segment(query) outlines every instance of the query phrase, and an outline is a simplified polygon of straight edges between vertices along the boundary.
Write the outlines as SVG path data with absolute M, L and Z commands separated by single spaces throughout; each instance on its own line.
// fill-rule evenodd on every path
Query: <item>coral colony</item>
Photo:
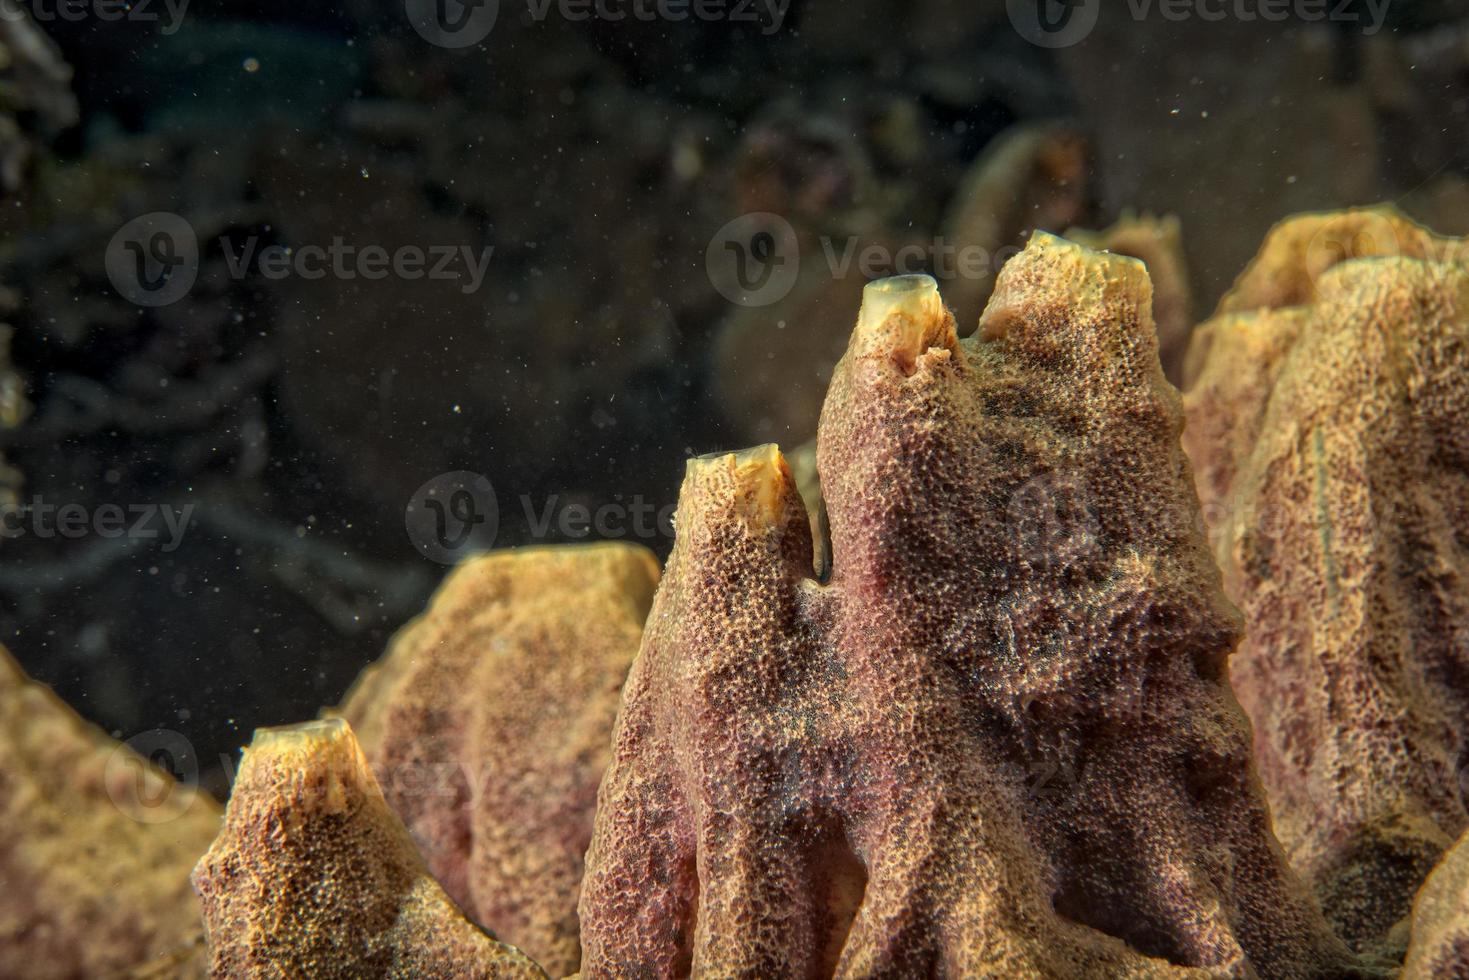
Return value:
M 0 676 L 6 756 L 0 798 L 7 825 L 0 918 L 0 975 L 165 977 L 1227 977 L 1236 978 L 1469 977 L 1469 889 L 1465 765 L 1469 758 L 1469 270 L 1464 242 L 1434 237 L 1388 208 L 1298 217 L 1281 223 L 1177 363 L 1184 395 L 1164 379 L 1152 279 L 1141 261 L 1041 233 L 1003 267 L 969 338 L 927 275 L 870 282 L 822 410 L 814 462 L 771 445 L 688 461 L 667 567 L 631 543 L 492 552 L 462 564 L 343 703 L 317 721 L 255 733 L 224 810 L 88 726 L 7 662 Z M 1169 225 L 1140 218 L 1124 251 L 1168 250 Z M 1173 289 L 1168 317 L 1187 317 Z

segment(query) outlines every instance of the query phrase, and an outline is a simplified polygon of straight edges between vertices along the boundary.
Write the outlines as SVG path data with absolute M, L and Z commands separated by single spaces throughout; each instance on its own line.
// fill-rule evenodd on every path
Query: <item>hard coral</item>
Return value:
M 193 785 L 181 784 L 148 759 L 84 722 L 47 689 L 28 679 L 0 646 L 0 741 L 5 757 L 0 769 L 0 819 L 5 827 L 0 852 L 0 977 L 85 978 L 110 976 L 187 944 L 198 911 L 188 885 L 188 869 L 217 831 L 219 806 Z
M 558 976 L 576 971 L 579 953 L 576 904 L 599 782 L 610 756 L 610 735 L 623 683 L 634 656 L 658 574 L 657 562 L 648 550 L 627 543 L 501 551 L 469 561 L 446 579 L 425 615 L 399 633 L 380 662 L 364 673 L 341 709 L 361 738 L 394 811 L 405 820 L 435 876 L 472 917 L 518 945 Z
M 203 906 L 213 976 L 308 976 L 314 978 L 392 977 L 545 978 L 543 971 L 512 947 L 505 946 L 467 920 L 430 875 L 401 822 L 388 807 L 349 726 L 341 718 L 257 732 L 242 761 L 221 834 L 197 865 L 193 878 Z
M 1238 635 L 1238 616 L 1223 596 L 1201 532 L 1189 467 L 1179 446 L 1180 404 L 1159 370 L 1147 278 L 1141 264 L 1040 235 L 1003 269 L 976 340 L 961 342 L 930 278 L 905 276 L 872 284 L 822 415 L 819 454 L 834 551 L 829 583 L 813 581 L 809 517 L 775 447 L 691 462 L 680 499 L 676 541 L 625 695 L 611 766 L 603 783 L 581 900 L 584 976 L 1186 976 L 1346 977 L 1359 969 L 1285 865 L 1252 771 L 1247 724 L 1229 688 L 1225 660 Z
M 1316 887 L 1330 919 L 1354 945 L 1373 945 L 1407 912 L 1413 893 L 1439 856 L 1469 824 L 1460 773 L 1469 761 L 1469 579 L 1469 273 L 1465 243 L 1435 237 L 1389 209 L 1294 218 L 1278 226 L 1196 341 L 1186 444 L 1197 468 L 1227 592 L 1245 611 L 1248 630 L 1235 660 L 1234 684 L 1255 726 L 1255 750 L 1280 837 L 1293 863 Z

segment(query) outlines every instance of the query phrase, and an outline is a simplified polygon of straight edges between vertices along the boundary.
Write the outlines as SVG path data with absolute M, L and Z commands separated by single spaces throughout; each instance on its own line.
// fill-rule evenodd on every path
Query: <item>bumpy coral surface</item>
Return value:
M 112 976 L 185 944 L 197 927 L 197 907 L 188 883 L 188 870 L 218 829 L 219 807 L 210 797 L 155 766 L 153 762 L 82 721 L 49 690 L 27 679 L 5 649 L 0 647 L 0 827 L 0 977 L 85 978 Z M 172 763 L 187 769 L 191 761 L 177 758 Z
M 1469 977 L 1469 836 L 1465 836 L 1451 849 L 1429 877 L 1414 901 L 1412 919 L 1412 938 L 1401 980 L 1434 980 Z
M 244 755 L 221 833 L 192 874 L 208 930 L 211 975 L 223 977 L 545 978 L 543 971 L 512 947 L 500 943 L 468 921 L 430 875 L 401 821 L 391 812 L 348 725 L 340 718 L 285 728 L 259 730 Z
M 1090 247 L 1137 258 L 1145 263 L 1154 289 L 1153 310 L 1159 341 L 1159 358 L 1166 376 L 1175 383 L 1181 378 L 1183 364 L 1194 323 L 1192 315 L 1192 294 L 1183 247 L 1181 225 L 1175 216 L 1160 217 L 1127 213 L 1114 224 L 1098 232 L 1075 229 L 1066 231 L 1066 237 Z
M 677 538 L 625 696 L 611 765 L 603 784 L 581 901 L 584 976 L 1183 976 L 1340 977 L 1357 975 L 1350 955 L 1285 866 L 1251 767 L 1247 724 L 1229 688 L 1225 662 L 1240 629 L 1200 532 L 1194 488 L 1179 442 L 1180 406 L 1159 368 L 1147 277 L 1140 263 L 1039 235 L 1004 268 L 976 339 L 961 342 L 930 278 L 902 277 L 872 284 L 822 415 L 819 458 L 834 551 L 829 583 L 813 580 L 811 526 L 787 466 L 774 446 L 691 462 L 678 507 Z
M 609 760 L 613 720 L 658 577 L 658 563 L 647 549 L 629 544 L 610 544 L 526 549 L 489 554 L 460 566 L 441 587 L 426 614 L 400 632 L 381 661 L 364 674 L 341 709 L 360 736 L 390 805 L 405 820 L 435 876 L 470 915 L 559 975 L 575 972 L 579 958 L 577 899 L 600 778 Z
M 1469 760 L 1469 386 L 1469 282 L 1463 242 L 1436 238 L 1389 210 L 1294 218 L 1277 227 L 1195 343 L 1186 435 L 1228 593 L 1244 610 L 1248 628 L 1233 667 L 1234 685 L 1254 724 L 1257 761 L 1271 801 L 1276 830 L 1294 865 L 1310 879 L 1337 928 L 1359 947 L 1376 942 L 1407 912 L 1414 892 L 1436 860 L 1469 824 L 1460 774 Z

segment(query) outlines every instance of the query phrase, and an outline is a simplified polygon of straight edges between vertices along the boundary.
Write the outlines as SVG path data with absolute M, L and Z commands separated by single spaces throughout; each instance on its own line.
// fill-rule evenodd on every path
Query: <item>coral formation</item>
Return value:
M 154 765 L 155 760 L 188 769 L 194 760 L 166 757 L 168 739 L 133 743 L 150 751 L 148 759 L 84 722 L 46 688 L 27 679 L 5 649 L 0 646 L 0 741 L 5 757 L 0 769 L 0 820 L 5 828 L 0 854 L 0 976 L 40 978 L 106 977 L 188 945 L 198 908 L 188 886 L 188 870 L 218 830 L 219 808 L 212 798 Z
M 520 948 L 559 977 L 576 971 L 579 955 L 576 904 L 598 785 L 610 756 L 610 735 L 625 677 L 635 655 L 659 570 L 654 556 L 640 545 L 605 543 L 505 551 L 473 559 L 454 571 L 440 588 L 426 614 L 397 635 L 382 660 L 366 670 L 340 710 L 356 730 L 390 805 L 409 827 L 435 877 L 470 916 Z
M 1412 922 L 1412 939 L 1401 976 L 1402 980 L 1434 980 L 1469 977 L 1469 835 L 1466 835 L 1447 853 L 1419 891 L 1413 905 Z
M 192 873 L 205 918 L 212 976 L 307 976 L 315 978 L 389 977 L 544 978 L 546 974 L 517 950 L 500 943 L 467 920 L 430 875 L 401 821 L 389 809 L 349 726 L 342 718 L 258 731 L 243 758 L 221 832 Z
M 1233 683 L 1254 725 L 1256 759 L 1271 802 L 1275 829 L 1294 866 L 1312 883 L 1336 928 L 1359 948 L 1377 944 L 1408 911 L 1413 893 L 1440 855 L 1469 825 L 1460 773 L 1469 761 L 1469 580 L 1469 272 L 1465 242 L 1435 237 L 1388 208 L 1292 218 L 1277 226 L 1210 321 L 1199 329 L 1191 354 L 1186 439 L 1228 595 L 1243 608 L 1248 627 L 1233 666 Z
M 829 583 L 814 582 L 809 516 L 775 447 L 691 461 L 680 497 L 676 542 L 627 686 L 580 899 L 585 976 L 765 975 L 1184 976 L 1346 977 L 1359 969 L 1284 863 L 1251 767 L 1247 724 L 1229 688 L 1225 661 L 1240 629 L 1199 531 L 1192 479 L 1178 441 L 1181 410 L 1159 367 L 1143 265 L 1039 234 L 1002 272 L 975 339 L 961 342 L 931 278 L 903 277 L 872 283 L 822 415 L 819 454 L 834 552 Z
M 1153 288 L 1153 312 L 1158 336 L 1159 358 L 1166 377 L 1175 384 L 1179 383 L 1193 325 L 1191 288 L 1184 254 L 1180 223 L 1175 216 L 1159 217 L 1125 212 L 1116 223 L 1100 231 L 1069 229 L 1065 237 L 1095 249 L 1110 251 L 1140 259 L 1146 265 Z

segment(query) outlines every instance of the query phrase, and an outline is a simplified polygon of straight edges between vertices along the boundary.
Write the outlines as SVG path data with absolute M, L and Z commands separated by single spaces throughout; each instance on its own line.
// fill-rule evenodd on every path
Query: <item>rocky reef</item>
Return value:
M 1186 437 L 1227 592 L 1246 614 L 1246 632 L 1233 661 L 1233 684 L 1254 725 L 1256 758 L 1269 795 L 1276 833 L 1295 867 L 1311 882 L 1338 931 L 1360 948 L 1378 943 L 1408 912 L 1414 893 L 1438 858 L 1468 826 L 1464 777 L 1469 762 L 1469 580 L 1469 383 L 1469 272 L 1465 242 L 1436 237 L 1389 209 L 1302 216 L 1280 224 L 1195 340 Z

